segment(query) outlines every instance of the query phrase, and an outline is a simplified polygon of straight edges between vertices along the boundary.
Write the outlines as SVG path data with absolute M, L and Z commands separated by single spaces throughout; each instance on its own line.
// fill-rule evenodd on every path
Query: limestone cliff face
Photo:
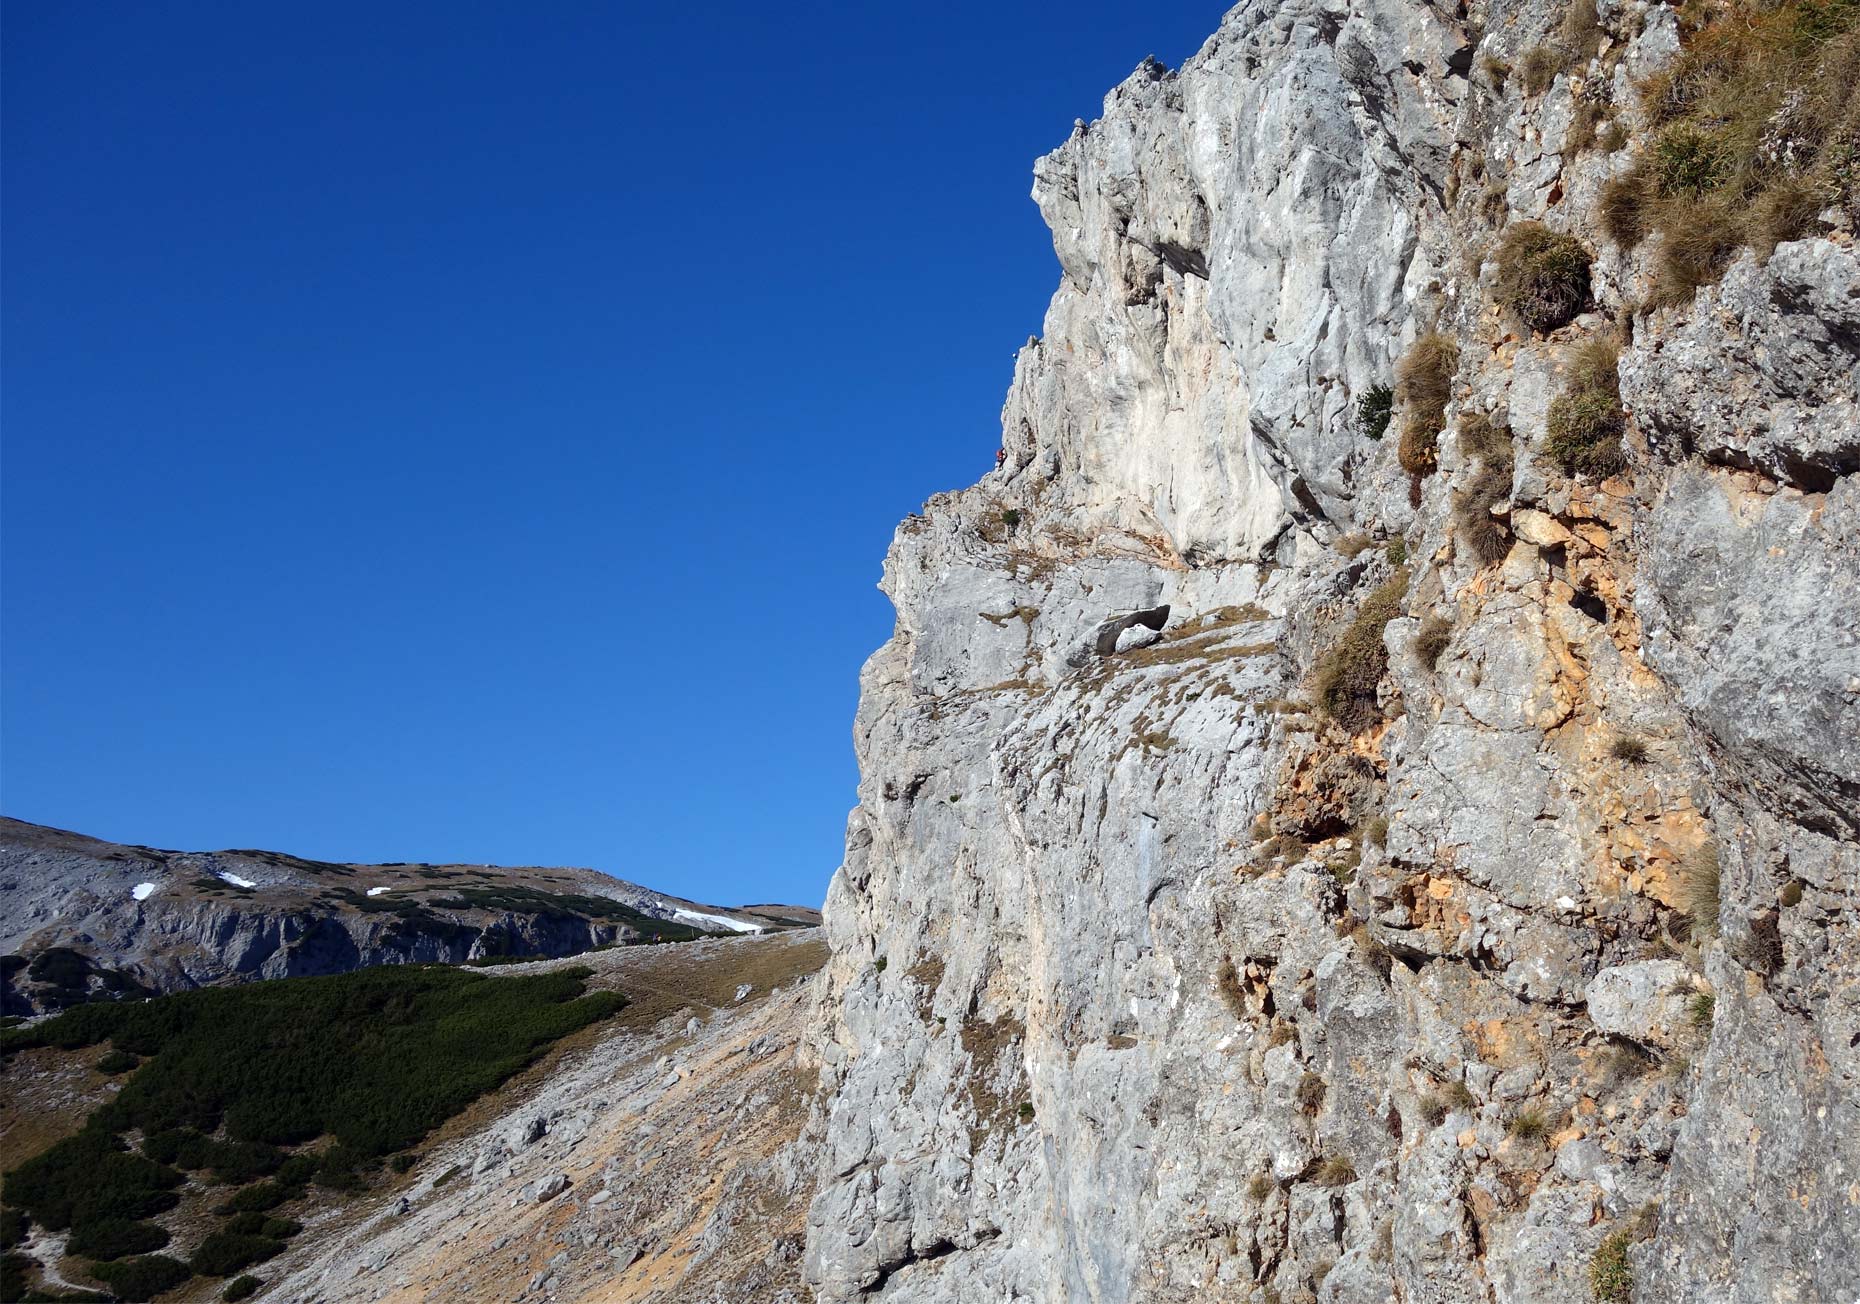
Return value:
M 1549 40 L 1562 9 L 1524 0 L 1451 11 L 1389 0 L 1243 3 L 1180 71 L 1143 65 L 1034 172 L 1063 273 L 1041 336 L 1021 352 L 1003 415 L 1007 466 L 903 523 L 884 568 L 897 631 L 864 668 L 856 736 L 863 782 L 826 913 L 832 950 L 808 1048 L 819 1074 L 806 1271 L 821 1300 L 1569 1301 L 1589 1298 L 1594 1263 L 1633 1300 L 1850 1301 L 1860 1292 L 1860 653 L 1852 614 L 1860 597 L 1860 273 L 1851 212 L 1834 209 L 1763 263 L 1749 252 L 1687 303 L 1640 311 L 1650 267 L 1594 226 L 1597 192 L 1636 155 L 1637 82 L 1679 49 L 1671 9 L 1604 4 L 1601 47 L 1534 94 L 1485 70 Z M 1527 219 L 1579 238 L 1593 258 L 1593 309 L 1544 335 L 1494 305 L 1497 237 Z M 1627 468 L 1603 479 L 1570 475 L 1545 456 L 1546 418 L 1586 339 L 1617 340 Z M 1355 407 L 1430 329 L 1457 345 L 1446 409 L 1419 475 L 1398 466 L 1398 437 L 1366 438 Z M 1388 662 L 1350 712 L 1318 710 L 1315 680 L 1366 635 Z M 1579 105 L 1603 100 L 1629 130 L 1618 148 L 1575 148 Z M 1102 621 L 1168 603 L 1161 637 Z M 1478 416 L 1511 433 L 1504 455 L 1472 452 Z

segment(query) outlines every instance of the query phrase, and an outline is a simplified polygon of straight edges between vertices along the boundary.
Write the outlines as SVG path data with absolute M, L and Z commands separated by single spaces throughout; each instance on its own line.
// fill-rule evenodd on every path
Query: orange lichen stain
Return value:
M 1429 877 L 1427 887 L 1427 895 L 1435 901 L 1445 901 L 1454 895 L 1456 885 L 1452 879 Z
M 1468 1202 L 1475 1218 L 1482 1226 L 1490 1222 L 1500 1213 L 1500 1206 L 1490 1191 L 1480 1187 L 1473 1187 L 1468 1193 Z
M 1459 1133 L 1456 1139 L 1461 1149 L 1469 1149 L 1477 1145 L 1477 1131 L 1469 1128 Z
M 1553 1150 L 1573 1141 L 1582 1139 L 1587 1133 L 1582 1128 L 1573 1126 L 1554 1133 L 1550 1138 L 1550 1145 Z

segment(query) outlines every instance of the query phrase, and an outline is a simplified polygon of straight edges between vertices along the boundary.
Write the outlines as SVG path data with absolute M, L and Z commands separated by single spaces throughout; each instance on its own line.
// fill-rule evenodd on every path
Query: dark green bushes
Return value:
M 69 1254 L 100 1260 L 112 1260 L 132 1255 L 145 1254 L 164 1247 L 171 1238 L 166 1230 L 153 1224 L 116 1218 L 78 1224 L 73 1230 L 66 1247 Z
M 259 1235 L 247 1235 L 223 1230 L 207 1235 L 192 1257 L 190 1265 L 196 1275 L 225 1277 L 234 1275 L 249 1266 L 276 1256 L 286 1247 L 283 1241 Z
M 287 1239 L 301 1231 L 302 1224 L 290 1218 L 270 1216 L 261 1212 L 243 1212 L 229 1218 L 221 1230 L 231 1234 L 243 1236 L 261 1236 L 276 1240 Z
M 285 1162 L 285 1155 L 275 1147 L 261 1143 L 214 1140 L 188 1128 L 178 1128 L 154 1134 L 145 1140 L 142 1149 L 148 1158 L 188 1171 L 211 1170 L 219 1181 L 235 1185 L 243 1185 L 276 1172 Z
M 147 1003 L 83 1006 L 45 1024 L 0 1034 L 0 1046 L 85 1045 L 105 1038 L 153 1058 L 95 1118 L 113 1132 L 139 1126 L 146 1134 L 185 1128 L 209 1135 L 223 1126 L 233 1140 L 277 1146 L 331 1134 L 361 1155 L 383 1155 L 411 1144 L 458 1109 L 529 1062 L 553 1040 L 619 1010 L 624 1000 L 612 992 L 581 996 L 582 979 L 569 970 L 499 981 L 451 969 L 394 965 L 325 978 L 297 979 L 183 993 Z M 209 1163 L 267 1163 L 256 1150 L 234 1157 L 216 1147 Z
M 255 1293 L 264 1283 L 258 1278 L 247 1273 L 235 1279 L 227 1285 L 221 1295 L 222 1300 L 232 1302 L 244 1299 Z
M 168 1256 L 154 1255 L 92 1265 L 90 1273 L 107 1284 L 120 1299 L 135 1301 L 147 1301 L 187 1280 L 192 1274 L 186 1265 Z
M 6 1204 L 25 1210 L 40 1224 L 54 1230 L 110 1219 L 138 1219 L 170 1209 L 179 1201 L 173 1190 L 187 1180 L 181 1172 L 128 1152 L 114 1134 L 90 1127 L 76 1136 L 65 1139 L 5 1175 L 4 1194 Z
M 1557 233 L 1537 222 L 1519 222 L 1509 228 L 1496 254 L 1495 297 L 1500 304 L 1515 313 L 1531 330 L 1547 332 L 1564 325 L 1589 306 L 1591 299 L 1590 257 L 1576 237 Z
M 97 1071 L 112 1076 L 132 1070 L 141 1063 L 138 1057 L 123 1051 L 112 1050 L 101 1057 L 95 1065 Z
M 83 1004 L 48 1022 L 0 1034 L 4 1051 L 39 1045 L 81 1048 L 106 1039 L 147 1059 L 114 1099 L 92 1114 L 84 1129 L 5 1175 L 4 1201 L 54 1230 L 72 1227 L 74 1253 L 116 1258 L 95 1270 L 121 1296 L 144 1300 L 190 1276 L 186 1266 L 164 1256 L 118 1258 L 156 1248 L 138 1221 L 175 1205 L 186 1168 L 241 1186 L 220 1208 L 230 1221 L 204 1241 L 192 1260 L 196 1271 L 221 1277 L 276 1253 L 297 1224 L 265 1214 L 305 1194 L 305 1184 L 360 1190 L 368 1172 L 540 1055 L 556 1039 L 616 1012 L 625 1002 L 615 993 L 583 994 L 586 968 L 501 980 L 449 968 L 396 965 L 340 975 L 189 992 L 142 1003 Z M 278 1147 L 333 1135 L 336 1142 L 319 1153 L 286 1157 Z M 144 1154 L 130 1153 L 118 1136 L 134 1128 L 145 1134 Z

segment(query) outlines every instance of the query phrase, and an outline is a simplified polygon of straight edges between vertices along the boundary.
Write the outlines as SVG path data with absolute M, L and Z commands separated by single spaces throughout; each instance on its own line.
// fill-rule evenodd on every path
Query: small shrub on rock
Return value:
M 1656 138 L 1650 150 L 1650 164 L 1659 195 L 1663 198 L 1678 196 L 1697 196 L 1719 188 L 1730 180 L 1737 165 L 1734 143 L 1724 126 L 1706 126 L 1683 120 L 1666 127 Z
M 1508 463 L 1502 466 L 1488 464 L 1481 466 L 1455 500 L 1455 523 L 1457 535 L 1481 563 L 1489 564 L 1503 560 L 1510 552 L 1510 534 L 1492 515 L 1494 509 L 1510 501 L 1513 474 Z
M 1489 462 L 1510 464 L 1513 454 L 1512 436 L 1508 427 L 1496 424 L 1486 413 L 1471 412 L 1461 414 L 1458 424 L 1458 442 L 1462 456 Z
M 1519 1112 L 1510 1119 L 1507 1125 L 1507 1133 L 1514 1138 L 1521 1140 L 1539 1140 L 1548 1133 L 1548 1120 L 1540 1110 L 1528 1109 Z
M 1358 430 L 1369 440 L 1378 441 L 1383 437 L 1391 420 L 1394 401 L 1393 389 L 1384 385 L 1375 385 L 1359 398 L 1356 408 Z
M 1322 1161 L 1313 1172 L 1312 1179 L 1316 1184 L 1326 1187 L 1336 1187 L 1346 1185 L 1356 1180 L 1357 1176 L 1351 1160 L 1343 1156 L 1332 1156 Z
M 1553 400 L 1548 416 L 1546 449 L 1554 461 L 1571 473 L 1605 477 L 1619 472 L 1626 465 L 1621 443 L 1625 418 L 1614 395 L 1592 391 L 1579 391 Z
M 1600 1304 L 1623 1304 L 1633 1298 L 1634 1282 L 1628 1251 L 1632 1245 L 1653 1235 L 1655 1229 L 1656 1205 L 1646 1205 L 1602 1241 L 1590 1263 L 1589 1278 L 1593 1298 Z
M 1510 501 L 1513 476 L 1513 449 L 1510 429 L 1496 424 L 1483 413 L 1467 413 L 1460 417 L 1458 439 L 1462 455 L 1480 462 L 1479 468 L 1455 497 L 1454 514 L 1456 534 L 1483 564 L 1502 560 L 1510 550 L 1509 534 L 1492 515 L 1494 509 Z
M 1320 1109 L 1327 1094 L 1327 1087 L 1321 1075 L 1313 1072 L 1306 1072 L 1301 1078 L 1295 1092 L 1295 1098 L 1301 1109 L 1308 1113 L 1316 1113 Z
M 245 1299 L 254 1294 L 263 1284 L 262 1280 L 249 1274 L 244 1274 L 229 1282 L 221 1294 L 221 1299 L 231 1302 Z
M 1564 325 L 1591 304 L 1590 257 L 1580 241 L 1573 236 L 1557 233 L 1537 222 L 1519 222 L 1508 230 L 1497 252 L 1495 291 L 1498 303 L 1514 312 L 1530 329 L 1544 333 Z
M 1591 1291 L 1598 1304 L 1620 1304 L 1631 1299 L 1633 1276 L 1627 1253 L 1633 1242 L 1633 1236 L 1627 1231 L 1617 1231 L 1604 1239 L 1591 1261 L 1589 1271 Z
M 1265 1174 L 1256 1174 L 1248 1183 L 1248 1196 L 1256 1202 L 1263 1202 L 1271 1194 L 1275 1185 L 1271 1179 Z
M 1657 197 L 1649 171 L 1640 163 L 1604 182 L 1599 196 L 1597 216 L 1603 229 L 1614 243 L 1625 249 L 1633 249 L 1644 239 L 1657 219 Z

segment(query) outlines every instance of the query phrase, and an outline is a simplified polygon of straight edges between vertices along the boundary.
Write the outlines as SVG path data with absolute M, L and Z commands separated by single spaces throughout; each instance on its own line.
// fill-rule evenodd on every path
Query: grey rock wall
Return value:
M 832 951 L 807 1048 L 817 1078 L 806 1273 L 822 1301 L 1566 1301 L 1590 1298 L 1590 1262 L 1618 1237 L 1640 1300 L 1851 1301 L 1860 1291 L 1860 990 L 1854 980 L 1860 708 L 1855 611 L 1856 260 L 1850 222 L 1739 264 L 1687 306 L 1635 312 L 1647 268 L 1593 228 L 1594 194 L 1631 152 L 1567 149 L 1576 96 L 1600 84 L 1634 125 L 1633 82 L 1677 49 L 1670 10 L 1605 4 L 1603 48 L 1536 97 L 1481 70 L 1548 40 L 1563 13 L 1551 4 L 1243 3 L 1181 70 L 1145 63 L 1034 174 L 1062 273 L 1041 337 L 1021 351 L 1003 414 L 1007 466 L 903 523 L 884 566 L 897 632 L 865 665 L 855 736 L 863 780 L 826 913 Z M 1435 472 L 1413 480 L 1356 427 L 1354 406 L 1418 334 L 1438 327 L 1461 349 Z M 1577 343 L 1618 330 L 1630 468 L 1605 482 L 1572 479 L 1537 456 Z M 1595 254 L 1596 309 L 1545 338 L 1492 305 L 1494 238 L 1521 218 L 1578 235 Z M 1397 593 L 1376 694 L 1383 721 L 1351 734 L 1318 710 L 1314 677 L 1374 593 Z M 1510 424 L 1517 462 L 1492 561 L 1454 520 L 1479 469 L 1451 432 L 1473 412 Z M 1167 602 L 1163 636 L 1093 648 L 1103 622 Z M 1694 889 L 1714 855 L 1722 877 L 1715 932 L 1694 918 Z

